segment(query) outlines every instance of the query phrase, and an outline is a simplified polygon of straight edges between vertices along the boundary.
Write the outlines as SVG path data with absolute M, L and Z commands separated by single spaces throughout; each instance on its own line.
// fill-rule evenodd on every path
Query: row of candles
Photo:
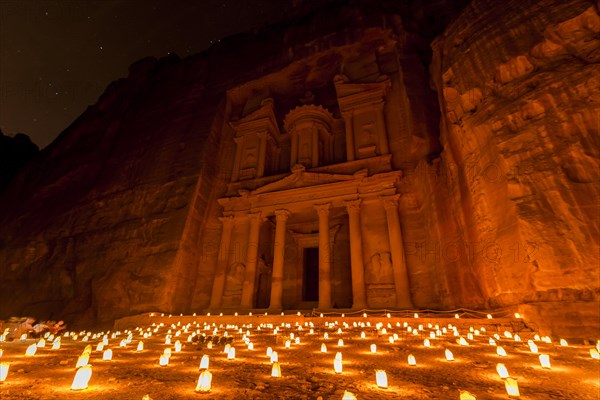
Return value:
M 76 366 L 77 370 L 71 388 L 73 390 L 82 390 L 87 388 L 92 374 L 92 367 L 88 364 L 93 347 L 88 344 L 78 359 Z M 423 342 L 423 347 L 431 347 L 431 340 L 438 339 L 451 331 L 453 335 L 459 337 L 456 341 L 460 346 L 469 346 L 468 342 L 460 333 L 457 327 L 450 324 L 446 327 L 429 324 L 430 334 Z M 212 331 L 213 335 L 219 334 L 219 329 L 225 328 L 224 337 L 228 336 L 228 330 L 235 329 L 249 349 L 253 350 L 254 346 L 250 340 L 252 324 L 245 325 L 241 328 L 234 324 L 216 327 L 216 324 L 205 323 L 202 328 L 206 331 Z M 95 351 L 103 351 L 103 360 L 108 361 L 112 360 L 112 350 L 103 348 L 108 345 L 108 334 L 100 333 L 94 335 L 90 332 L 70 333 L 63 335 L 77 341 L 80 336 L 83 343 L 103 336 Z M 193 324 L 183 325 L 179 324 L 172 324 L 165 337 L 165 345 L 171 345 L 173 337 L 178 337 L 188 333 L 188 342 L 193 341 L 195 337 L 201 334 L 200 329 L 190 333 Z M 200 363 L 201 371 L 196 388 L 197 392 L 207 392 L 211 390 L 212 374 L 208 369 L 209 361 L 208 355 L 204 355 Z M 520 396 L 517 381 L 510 377 L 504 364 L 498 363 L 496 369 L 498 374 L 504 381 L 507 394 L 516 397 Z M 34 356 L 37 350 L 46 346 L 46 340 L 52 341 L 52 350 L 60 350 L 61 338 L 47 335 L 36 343 L 27 347 L 25 356 Z M 282 375 L 277 352 L 268 347 L 267 354 L 271 362 L 271 377 L 282 377 Z M 164 327 L 164 322 L 145 329 L 139 328 L 133 329 L 144 338 L 149 338 Z M 257 333 L 264 329 L 272 329 L 275 336 L 280 335 L 280 329 L 292 329 L 292 325 L 283 323 L 279 326 L 268 324 L 261 324 L 256 329 Z M 385 370 L 375 370 L 375 382 L 380 389 L 389 387 Z M 496 354 L 506 358 L 506 352 L 503 347 L 495 344 L 502 339 L 497 333 L 489 338 L 489 345 L 496 345 Z M 548 337 L 541 338 L 537 335 L 527 343 L 532 353 L 539 353 L 535 340 L 550 344 L 552 340 Z M 342 325 L 346 330 L 351 326 L 345 321 L 341 326 L 336 322 L 325 322 L 325 328 L 333 330 L 337 327 L 337 335 L 343 335 Z M 337 352 L 333 362 L 333 369 L 336 374 L 342 374 L 342 352 Z M 406 323 L 401 327 L 414 336 L 426 331 L 422 324 L 414 328 Z M 167 346 L 159 359 L 159 365 L 167 367 L 171 352 L 171 348 Z M 300 337 L 292 331 L 285 341 L 284 348 L 290 348 L 292 341 L 296 344 L 300 344 Z M 551 369 L 549 354 L 539 354 L 539 360 L 542 368 Z M 228 359 L 235 359 L 235 347 L 227 343 L 223 348 Z M 8 363 L 0 363 L 0 382 L 6 381 L 8 372 Z M 392 325 L 388 323 L 387 328 L 380 322 L 374 326 L 380 335 L 387 335 L 387 329 L 393 329 Z M 133 331 L 125 331 L 127 338 L 120 341 L 119 347 L 126 347 L 133 339 Z M 467 337 L 470 341 L 486 330 L 482 327 L 479 331 L 470 327 Z M 600 340 L 594 349 L 590 349 L 591 358 L 599 359 Z M 461 390 L 460 400 L 476 399 L 474 395 Z M 445 360 L 454 362 L 454 355 L 449 349 L 445 349 Z M 517 342 L 521 340 L 519 336 L 505 331 L 504 336 Z M 370 322 L 353 322 L 354 327 L 371 327 Z M 180 352 L 183 346 L 178 339 L 174 344 L 174 352 Z M 417 361 L 411 353 L 408 357 L 408 365 L 415 366 Z M 389 336 L 389 342 L 393 344 L 399 338 L 397 332 Z M 314 323 L 305 323 L 305 327 L 310 328 L 309 334 L 314 335 Z M 356 399 L 355 395 L 346 391 L 342 399 Z M 143 341 L 139 340 L 135 351 L 144 351 Z M 377 353 L 377 345 L 373 342 L 370 346 L 371 353 Z M 327 353 L 326 343 L 321 344 L 321 353 Z M 341 336 L 337 342 L 338 347 L 345 347 Z M 111 338 L 118 338 L 122 333 L 113 331 Z M 300 333 L 303 329 L 302 325 L 296 323 L 295 327 Z M 561 339 L 560 346 L 569 346 L 565 339 Z M 366 334 L 363 330 L 360 335 L 360 339 L 366 339 Z M 323 339 L 329 339 L 329 332 L 324 332 Z M 208 341 L 207 347 L 212 349 L 212 342 Z M 196 321 L 196 328 L 201 328 Z M 397 328 L 402 326 L 397 322 Z M 5 339 L 0 335 L 0 341 Z M 247 329 L 244 335 L 243 328 Z M 20 339 L 25 340 L 26 336 Z

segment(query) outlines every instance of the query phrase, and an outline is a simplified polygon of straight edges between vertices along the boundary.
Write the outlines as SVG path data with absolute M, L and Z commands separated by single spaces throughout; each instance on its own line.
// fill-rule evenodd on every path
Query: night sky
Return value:
M 206 49 L 215 41 L 239 32 L 247 31 L 279 20 L 291 11 L 296 0 L 89 0 L 0 0 L 0 128 L 5 134 L 26 133 L 41 149 L 47 145 L 91 104 L 95 102 L 110 82 L 127 75 L 127 69 L 133 62 L 147 56 L 162 57 L 173 51 L 182 58 Z

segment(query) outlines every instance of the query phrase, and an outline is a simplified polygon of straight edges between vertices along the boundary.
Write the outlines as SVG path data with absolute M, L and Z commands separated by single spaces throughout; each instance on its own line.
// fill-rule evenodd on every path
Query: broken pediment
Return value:
M 303 165 L 297 164 L 292 169 L 292 174 L 285 177 L 277 181 L 270 183 L 251 192 L 253 194 L 261 194 L 299 188 L 335 183 L 361 180 L 368 175 L 366 170 L 362 170 L 352 175 L 337 174 L 318 172 L 307 172 Z

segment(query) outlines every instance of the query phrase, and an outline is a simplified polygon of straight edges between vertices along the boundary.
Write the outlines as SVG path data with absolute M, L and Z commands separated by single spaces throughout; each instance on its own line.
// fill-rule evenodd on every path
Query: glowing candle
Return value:
M 273 351 L 270 357 L 271 363 L 279 362 L 278 361 L 278 355 L 276 351 Z
M 143 341 L 139 341 L 138 344 L 136 352 L 137 351 L 143 351 L 144 347 Z
M 58 341 L 54 341 L 51 349 L 53 350 L 57 350 L 60 349 L 61 343 L 61 342 L 59 339 Z
M 280 366 L 278 362 L 274 362 L 272 366 L 271 376 L 274 377 L 281 377 L 281 371 Z
M 181 352 L 182 346 L 181 342 L 178 340 L 177 340 L 174 345 L 174 348 L 175 352 Z
M 335 373 L 339 374 L 342 373 L 342 361 L 343 360 L 335 358 L 334 361 L 333 366 L 334 364 L 334 369 Z
M 458 344 L 460 344 L 462 346 L 467 346 L 468 344 L 468 342 L 464 339 L 465 338 L 461 336 L 459 340 L 458 339 Z
M 387 376 L 384 370 L 376 370 L 376 383 L 378 387 L 383 388 L 387 388 L 388 386 Z
M 224 346 L 224 350 L 223 352 L 224 354 L 228 354 L 231 347 L 231 346 L 229 343 Z
M 538 348 L 536 344 L 532 341 L 529 341 L 528 343 L 531 353 L 538 353 Z
M 414 356 L 415 355 L 410 354 L 408 357 L 408 365 L 412 366 L 416 366 L 416 360 Z
M 395 339 L 394 338 L 393 336 L 389 336 L 389 337 L 388 339 L 390 344 L 394 344 Z
M 110 349 L 108 349 L 104 351 L 103 355 L 103 359 L 104 361 L 108 361 L 112 360 L 112 350 Z
M 496 370 L 500 378 L 504 379 L 509 377 L 509 373 L 508 373 L 507 369 L 504 364 L 500 363 L 498 363 L 496 367 Z
M 37 350 L 36 344 L 31 344 L 31 345 L 27 347 L 25 354 L 27 356 L 34 356 Z
M 506 351 L 504 350 L 502 346 L 498 346 L 497 349 L 497 355 L 504 357 L 508 356 L 507 355 Z
M 459 399 L 462 400 L 477 400 L 476 396 L 471 393 L 467 391 L 460 390 L 460 395 Z
M 564 347 L 568 347 L 568 342 L 564 339 L 560 339 L 560 345 Z
M 209 356 L 207 355 L 203 355 L 199 366 L 199 369 L 208 369 L 209 367 Z
M 4 382 L 6 379 L 8 374 L 9 368 L 9 363 L 7 362 L 0 362 L 0 382 Z
M 37 343 L 37 347 L 40 348 L 44 348 L 46 343 L 46 342 L 42 337 Z
M 453 353 L 448 349 L 446 349 L 445 352 L 445 356 L 447 361 L 454 361 Z
M 360 337 L 361 339 L 365 339 L 366 337 L 366 335 L 364 331 L 362 331 Z
M 345 390 L 342 399 L 343 400 L 357 400 L 357 398 L 353 393 L 346 391 Z
M 492 315 L 491 314 L 487 314 L 487 318 L 490 319 L 492 319 Z
M 505 388 L 509 396 L 520 397 L 520 395 L 517 381 L 514 379 L 509 377 L 505 379 Z
M 267 357 L 271 357 L 273 351 L 271 347 L 267 347 L 266 353 Z
M 249 342 L 248 345 L 247 349 L 251 351 L 254 350 L 254 346 L 252 342 Z
M 209 392 L 211 388 L 212 378 L 212 373 L 207 370 L 204 370 L 200 375 L 197 384 L 195 391 L 203 393 Z
M 161 354 L 159 360 L 159 365 L 162 366 L 167 366 L 169 362 L 169 357 L 165 354 Z
M 322 353 L 326 353 L 327 352 L 327 348 L 325 343 L 322 343 L 321 347 L 321 351 Z
M 285 344 L 285 348 L 288 349 L 290 348 L 290 340 L 286 340 Z
M 341 352 L 337 352 L 335 358 L 335 359 L 342 360 L 342 354 Z
M 377 353 L 377 348 L 376 344 L 371 344 L 370 347 L 371 353 Z
M 103 351 L 104 347 L 104 343 L 103 342 L 99 342 L 96 347 L 96 351 Z
M 518 312 L 514 314 L 514 316 L 516 319 L 520 319 L 522 318 L 520 314 L 520 312 L 519 314 Z
M 88 388 L 88 383 L 91 377 L 92 373 L 92 369 L 90 365 L 85 365 L 78 369 L 75 375 L 73 382 L 71 386 L 71 390 L 82 390 Z
M 171 349 L 169 348 L 165 348 L 163 352 L 164 355 L 168 358 L 170 358 L 171 354 Z
M 600 359 L 600 354 L 597 350 L 593 348 L 592 350 L 591 348 L 589 352 L 592 359 Z
M 344 345 L 343 339 L 339 339 L 338 342 L 338 347 L 343 347 Z
M 424 347 L 430 347 L 430 340 L 428 339 L 424 339 Z
M 20 340 L 23 341 L 27 339 L 27 334 L 23 333 L 25 334 L 23 334 L 20 336 Z
M 88 365 L 89 359 L 89 354 L 85 353 L 78 357 L 78 360 L 76 364 L 76 368 L 82 367 Z
M 232 360 L 235 359 L 235 347 L 231 347 L 229 350 L 227 358 L 228 359 Z
M 539 356 L 539 360 L 542 367 L 542 368 L 547 369 L 551 369 L 549 354 L 540 354 Z

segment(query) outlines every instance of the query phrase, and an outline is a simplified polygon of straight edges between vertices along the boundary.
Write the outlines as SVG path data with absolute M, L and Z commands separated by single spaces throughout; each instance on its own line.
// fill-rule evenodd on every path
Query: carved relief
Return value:
M 231 265 L 228 273 L 226 279 L 225 291 L 224 296 L 225 298 L 229 297 L 230 298 L 238 296 L 241 296 L 243 284 L 246 268 L 245 264 L 238 262 Z
M 367 279 L 369 283 L 378 284 L 393 283 L 393 271 L 392 266 L 391 257 L 389 252 L 383 252 L 381 253 L 376 253 L 371 256 L 370 263 L 367 268 Z

